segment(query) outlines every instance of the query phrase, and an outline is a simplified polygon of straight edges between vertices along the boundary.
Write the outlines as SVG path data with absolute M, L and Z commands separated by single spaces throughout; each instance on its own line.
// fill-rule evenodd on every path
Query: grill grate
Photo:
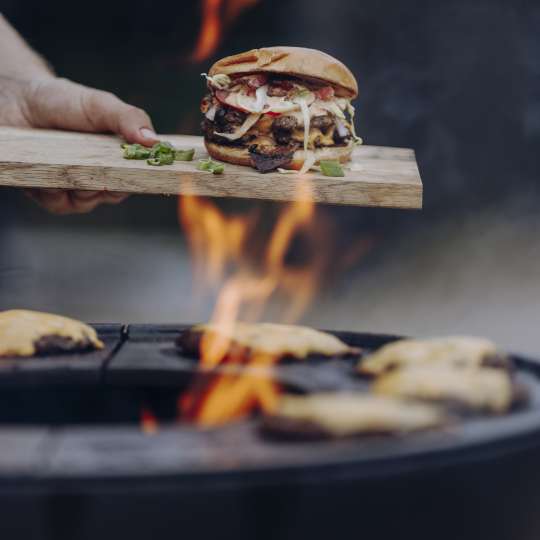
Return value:
M 100 336 L 106 343 L 106 350 L 84 356 L 47 357 L 28 360 L 3 360 L 0 376 L 3 391 L 0 395 L 0 423 L 11 423 L 0 430 L 0 483 L 14 477 L 31 481 L 41 478 L 124 478 L 168 475 L 175 478 L 191 478 L 198 473 L 228 474 L 240 473 L 275 481 L 270 471 L 296 469 L 309 472 L 332 464 L 372 475 L 379 469 L 372 464 L 383 462 L 410 466 L 419 458 L 438 456 L 451 459 L 464 451 L 472 452 L 488 443 L 498 443 L 489 448 L 512 446 L 540 432 L 540 383 L 537 377 L 539 366 L 534 362 L 518 358 L 518 377 L 528 386 L 532 396 L 532 402 L 527 408 L 499 418 L 472 418 L 450 429 L 416 434 L 405 437 L 376 437 L 314 443 L 268 441 L 259 434 L 256 421 L 244 421 L 206 432 L 190 426 L 170 423 L 151 436 L 142 433 L 138 425 L 141 405 L 149 404 L 160 419 L 174 420 L 176 412 L 176 398 L 197 373 L 197 360 L 181 356 L 175 351 L 174 342 L 185 326 L 134 325 L 129 327 L 117 325 L 97 325 Z M 344 359 L 324 361 L 287 362 L 277 368 L 277 379 L 291 391 L 302 392 L 321 390 L 364 388 L 366 383 L 353 375 L 353 361 Z M 348 343 L 369 350 L 395 339 L 395 336 L 341 332 L 335 334 Z M 49 418 L 46 414 L 47 404 L 38 400 L 48 395 L 60 399 L 67 396 L 74 401 L 56 402 Z M 59 422 L 54 421 L 60 410 L 67 415 Z M 21 424 L 40 423 L 41 427 L 24 428 Z M 8 410 L 19 412 L 9 419 Z M 27 397 L 26 405 L 21 405 L 22 395 Z M 93 425 L 73 426 L 73 422 Z

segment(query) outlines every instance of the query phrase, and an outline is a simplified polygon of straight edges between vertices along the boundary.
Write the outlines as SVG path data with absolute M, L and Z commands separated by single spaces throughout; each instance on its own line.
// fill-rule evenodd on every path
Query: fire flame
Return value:
M 259 0 L 203 0 L 202 5 L 202 22 L 195 48 L 191 56 L 192 60 L 196 62 L 201 62 L 212 56 L 216 51 L 222 39 L 224 31 L 243 11 L 255 5 Z
M 242 416 L 255 409 L 271 411 L 277 403 L 279 388 L 272 379 L 270 367 L 280 359 L 268 355 L 252 353 L 246 358 L 230 357 L 232 334 L 237 321 L 257 321 L 265 318 L 272 301 L 277 301 L 278 319 L 291 324 L 300 318 L 317 291 L 324 269 L 323 259 L 317 244 L 320 235 L 313 225 L 315 213 L 311 185 L 306 175 L 298 179 L 296 200 L 287 206 L 279 216 L 270 236 L 259 265 L 253 263 L 247 256 L 247 242 L 254 225 L 253 215 L 246 217 L 226 217 L 210 202 L 190 194 L 180 197 L 179 214 L 181 222 L 186 231 L 193 254 L 195 275 L 202 277 L 214 286 L 223 280 L 210 323 L 220 331 L 203 333 L 200 344 L 201 368 L 207 372 L 219 368 L 221 375 L 209 379 L 207 374 L 179 401 L 183 416 L 205 426 L 217 425 Z M 289 263 L 287 259 L 292 243 L 301 233 L 313 244 L 308 260 L 297 266 Z M 226 368 L 243 361 L 243 374 L 227 372 Z
M 140 424 L 141 430 L 144 434 L 148 435 L 152 435 L 158 432 L 158 422 L 155 416 L 150 409 L 143 407 L 140 414 Z

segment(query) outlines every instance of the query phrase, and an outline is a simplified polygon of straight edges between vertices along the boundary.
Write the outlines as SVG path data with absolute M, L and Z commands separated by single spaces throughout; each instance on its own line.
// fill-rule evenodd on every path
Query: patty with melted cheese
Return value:
M 257 354 L 265 355 L 275 358 L 290 357 L 300 359 L 313 355 L 318 355 L 330 357 L 360 354 L 360 350 L 345 343 L 333 335 L 310 328 L 301 326 L 266 323 L 244 323 L 238 322 L 231 328 L 224 328 L 218 325 L 208 324 L 197 325 L 183 332 L 176 343 L 186 354 L 198 355 L 201 339 L 205 335 L 225 337 L 229 342 L 229 356 L 240 358 Z
M 276 411 L 263 419 L 263 429 L 267 434 L 287 438 L 336 438 L 361 435 L 406 433 L 440 427 L 451 420 L 442 409 L 428 404 L 416 403 L 391 397 L 354 393 L 322 393 L 305 396 L 284 395 L 281 399 Z
M 378 377 L 373 384 L 372 389 L 374 393 L 378 395 L 399 398 L 414 399 L 440 403 L 445 402 L 478 412 L 485 412 L 502 414 L 508 411 L 515 402 L 526 399 L 524 392 L 515 385 L 508 373 L 504 370 L 492 368 L 457 368 L 453 366 L 439 364 L 430 366 L 422 365 L 412 366 L 392 371 Z
M 95 330 L 86 324 L 69 318 L 51 314 L 25 310 L 8 310 L 0 313 L 0 357 L 28 357 L 36 355 L 63 352 L 77 352 L 103 348 L 104 344 L 99 339 Z
M 499 351 L 494 343 L 489 340 L 483 338 L 464 336 L 450 336 L 446 337 L 423 339 L 405 339 L 392 342 L 382 347 L 362 360 L 357 367 L 360 372 L 367 375 L 379 375 L 393 369 L 424 365 L 429 366 L 438 365 L 458 367 L 470 367 L 495 366 L 508 368 L 510 364 L 508 357 Z

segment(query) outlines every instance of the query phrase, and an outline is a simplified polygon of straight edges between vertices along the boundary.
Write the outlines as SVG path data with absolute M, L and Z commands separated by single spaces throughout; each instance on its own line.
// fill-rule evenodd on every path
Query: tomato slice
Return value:
M 233 104 L 229 98 L 230 94 L 232 94 L 228 91 L 224 90 L 216 90 L 215 94 L 218 101 L 227 106 L 243 112 L 248 112 L 249 114 L 249 111 L 239 106 L 238 105 L 237 103 Z
M 266 74 L 258 74 L 251 76 L 247 77 L 247 85 L 252 88 L 256 89 L 266 84 L 268 80 L 268 78 Z
M 333 87 L 329 86 L 325 86 L 316 91 L 315 92 L 316 95 L 318 99 L 325 100 L 329 100 L 333 98 L 334 96 L 334 91 Z

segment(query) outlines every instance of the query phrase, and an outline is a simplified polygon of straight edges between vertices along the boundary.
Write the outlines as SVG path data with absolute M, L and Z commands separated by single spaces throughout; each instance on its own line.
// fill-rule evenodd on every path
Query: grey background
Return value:
M 263 0 L 233 23 L 215 57 L 198 66 L 187 62 L 200 22 L 198 2 L 163 2 L 149 13 L 149 2 L 97 2 L 90 3 L 14 1 L 0 2 L 3 12 L 63 76 L 118 93 L 123 98 L 149 110 L 160 133 L 198 133 L 198 102 L 204 87 L 198 74 L 220 56 L 261 45 L 292 44 L 322 48 L 346 62 L 357 76 L 360 87 L 356 128 L 367 143 L 415 148 L 425 186 L 425 209 L 419 212 L 327 207 L 322 210 L 335 221 L 342 250 L 364 236 L 376 239 L 373 248 L 360 262 L 325 289 L 304 320 L 321 327 L 424 335 L 460 332 L 486 335 L 515 350 L 540 354 L 537 332 L 540 298 L 539 193 L 537 188 L 540 154 L 540 6 L 534 1 L 378 1 Z M 120 207 L 103 207 L 88 216 L 57 217 L 46 214 L 17 192 L 0 190 L 0 308 L 27 307 L 55 311 L 93 321 L 184 322 L 207 318 L 212 301 L 194 298 L 185 239 L 178 229 L 175 198 L 133 197 Z M 249 207 L 255 202 L 217 201 L 226 212 Z M 267 203 L 264 211 L 275 212 L 277 205 Z

